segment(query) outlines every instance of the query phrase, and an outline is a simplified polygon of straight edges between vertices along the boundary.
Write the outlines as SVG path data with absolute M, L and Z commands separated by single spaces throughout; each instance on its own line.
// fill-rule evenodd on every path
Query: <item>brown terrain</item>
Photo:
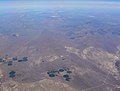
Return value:
M 0 62 L 0 91 L 120 91 L 120 17 L 118 16 L 114 17 L 114 15 L 101 15 L 93 14 L 87 15 L 89 14 L 83 14 L 80 12 L 74 15 L 69 12 L 62 12 L 58 11 L 46 13 L 42 12 L 35 11 L 33 12 L 25 12 L 21 13 L 9 14 L 0 15 L 1 18 L 0 23 L 0 58 L 4 58 L 7 56 L 4 62 Z M 63 67 L 67 67 L 73 72 L 70 74 L 71 80 L 69 81 L 64 80 L 63 75 L 67 73 L 61 72 L 58 76 L 54 77 L 49 77 L 47 73 L 50 70 L 57 70 Z M 15 61 L 9 66 L 7 62 L 11 61 L 13 57 L 21 58 L 24 57 L 28 57 L 28 61 L 24 62 L 19 62 Z M 16 71 L 16 76 L 12 78 L 8 76 L 10 71 Z

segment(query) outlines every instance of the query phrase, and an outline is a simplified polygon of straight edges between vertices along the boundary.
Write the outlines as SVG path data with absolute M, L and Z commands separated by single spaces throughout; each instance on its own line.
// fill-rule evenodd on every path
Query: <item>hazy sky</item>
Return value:
M 120 0 L 0 0 L 1 1 L 120 1 Z
M 44 8 L 42 7 L 47 8 L 52 8 L 50 7 L 54 8 L 58 7 L 60 8 L 63 7 L 61 8 L 65 7 L 64 8 L 68 7 L 66 8 L 70 7 L 68 8 L 73 7 L 83 7 L 85 8 L 92 7 L 96 8 L 94 7 L 99 7 L 104 8 L 102 7 L 109 8 L 115 8 L 113 7 L 118 8 L 120 8 L 120 0 L 0 0 L 0 10 L 4 10 L 8 9 L 6 10 L 13 9 L 25 9 L 40 8 Z
M 50 2 L 55 1 L 53 2 L 60 1 L 58 2 L 68 1 L 66 2 L 75 1 L 73 2 L 80 1 L 84 1 L 89 2 L 87 1 L 91 2 L 96 1 L 100 1 L 104 2 L 102 1 L 107 2 L 120 2 L 120 0 L 0 0 L 0 2 L 14 2 L 12 1 L 16 2 L 14 1 L 19 2 L 32 2 L 30 1 L 35 2 L 40 2 L 40 1 L 44 2 L 42 1 L 46 2 Z

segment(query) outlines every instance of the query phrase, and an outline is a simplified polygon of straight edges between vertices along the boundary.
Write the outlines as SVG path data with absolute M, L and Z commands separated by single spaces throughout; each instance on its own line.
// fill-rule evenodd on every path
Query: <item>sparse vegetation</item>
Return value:
M 11 78 L 14 78 L 16 76 L 16 72 L 15 71 L 11 71 L 9 74 L 10 79 Z
M 67 73 L 71 74 L 73 72 L 71 71 L 67 71 Z
M 59 69 L 59 72 L 64 72 L 64 69 Z
M 65 79 L 63 80 L 70 81 L 71 79 L 69 74 L 72 74 L 72 71 L 69 69 L 71 68 L 63 67 L 57 70 L 51 70 L 47 72 L 47 73 L 49 77 L 53 77 L 57 76 L 61 77 L 62 74 L 62 77 Z

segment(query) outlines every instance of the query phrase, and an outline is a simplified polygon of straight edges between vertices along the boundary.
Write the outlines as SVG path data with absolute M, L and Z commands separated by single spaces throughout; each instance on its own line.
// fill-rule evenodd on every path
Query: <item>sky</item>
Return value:
M 15 9 L 31 9 L 35 8 L 33 9 L 40 8 L 74 8 L 72 7 L 77 8 L 75 7 L 79 8 L 77 7 L 82 8 L 80 7 L 84 8 L 82 7 L 87 8 L 94 7 L 94 8 L 98 7 L 103 8 L 120 8 L 120 0 L 0 0 L 0 10 L 4 10 Z
M 18 1 L 16 2 L 23 1 L 102 1 L 111 2 L 109 1 L 116 2 L 120 2 L 120 0 L 0 0 L 0 2 L 3 1 L 1 2 L 6 1 Z

